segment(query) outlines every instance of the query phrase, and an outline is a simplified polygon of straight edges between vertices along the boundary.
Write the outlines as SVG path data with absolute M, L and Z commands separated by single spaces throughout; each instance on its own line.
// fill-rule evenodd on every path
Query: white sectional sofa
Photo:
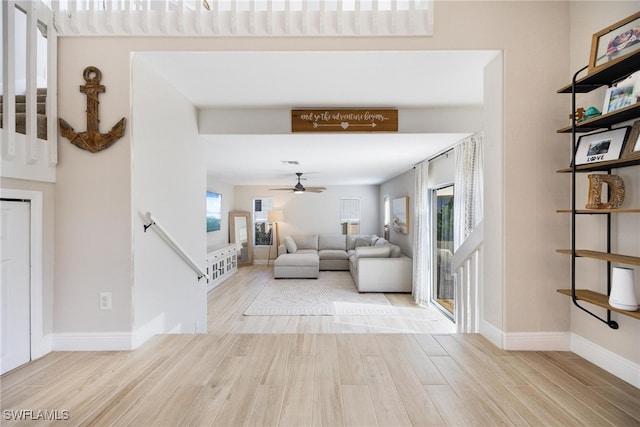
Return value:
M 279 278 L 318 278 L 318 270 L 337 270 L 350 271 L 357 288 L 361 292 L 412 292 L 412 260 L 401 253 L 400 248 L 377 236 L 347 236 L 339 234 L 299 234 L 301 235 L 286 235 L 278 249 L 278 257 L 274 263 L 274 277 Z

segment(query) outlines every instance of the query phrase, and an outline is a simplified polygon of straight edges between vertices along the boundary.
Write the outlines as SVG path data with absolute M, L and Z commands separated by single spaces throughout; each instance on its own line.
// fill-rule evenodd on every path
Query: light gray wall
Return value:
M 130 54 L 137 51 L 198 50 L 356 50 L 503 49 L 504 63 L 492 65 L 504 73 L 504 85 L 490 94 L 502 108 L 501 120 L 495 121 L 496 110 L 484 111 L 485 127 L 486 170 L 491 171 L 493 196 L 487 198 L 486 217 L 498 218 L 486 232 L 495 237 L 490 253 L 499 292 L 486 292 L 485 306 L 497 308 L 482 320 L 501 333 L 527 333 L 567 331 L 570 310 L 568 300 L 554 291 L 567 286 L 569 263 L 554 251 L 568 243 L 567 219 L 554 212 L 568 203 L 568 180 L 554 171 L 566 166 L 569 151 L 565 135 L 558 135 L 555 130 L 568 124 L 569 98 L 555 92 L 569 81 L 574 65 L 587 62 L 591 34 L 638 9 L 638 2 L 540 2 L 436 1 L 434 5 L 436 28 L 433 37 L 371 38 L 199 38 L 195 37 L 137 38 L 66 37 L 59 39 L 58 107 L 60 116 L 79 127 L 85 123 L 85 99 L 78 91 L 83 68 L 90 64 L 101 68 L 107 92 L 101 96 L 101 124 L 108 127 L 124 115 L 130 119 Z M 98 156 L 82 152 L 60 138 L 60 161 L 55 199 L 55 290 L 54 331 L 119 331 L 131 328 L 132 237 L 131 142 L 128 132 L 122 140 Z M 591 337 L 593 341 L 638 363 L 640 356 L 630 346 L 638 342 L 637 321 L 626 318 L 619 332 L 591 336 L 583 314 L 572 314 L 572 331 Z M 98 292 L 105 290 L 114 291 L 114 311 L 97 311 Z M 236 208 L 246 210 L 251 207 L 236 192 Z M 379 227 L 380 217 L 371 220 Z M 378 217 L 378 204 L 372 207 Z
M 640 2 L 634 0 L 628 2 L 581 2 L 571 5 L 571 64 L 564 81 L 559 87 L 570 83 L 573 73 L 587 64 L 589 58 L 592 34 L 640 10 Z M 571 307 L 571 332 L 636 363 L 640 363 L 640 322 L 633 318 L 613 313 L 612 318 L 618 322 L 620 327 L 615 331 L 568 302 Z M 613 252 L 636 256 L 640 255 L 640 221 L 636 215 L 613 215 Z M 604 218 L 582 217 L 577 222 L 578 229 L 577 242 L 580 248 L 597 250 L 605 247 L 606 225 Z M 584 289 L 591 289 L 597 292 L 606 293 L 606 263 L 592 260 L 579 260 L 576 276 L 577 286 Z M 640 166 L 612 171 L 625 181 L 627 187 L 635 190 L 627 190 L 623 207 L 640 207 L 640 192 L 636 190 L 640 184 Z M 587 107 L 593 105 L 602 110 L 605 88 L 600 88 L 592 93 L 577 96 L 577 105 Z M 578 174 L 577 179 L 577 208 L 586 205 L 588 190 L 586 174 Z M 563 138 L 566 147 L 565 166 L 569 165 L 571 141 L 568 135 Z M 640 295 L 640 268 L 624 265 L 635 269 L 636 291 Z M 599 315 L 606 318 L 605 310 L 586 305 Z M 570 111 L 570 95 L 556 95 L 562 98 Z M 566 245 L 569 249 L 569 234 L 566 230 Z M 568 207 L 570 193 L 566 192 L 566 203 Z M 569 175 L 563 175 L 560 179 L 569 180 Z M 620 125 L 632 125 L 631 121 Z M 569 269 L 569 257 L 565 263 Z M 567 282 L 566 289 L 571 285 Z
M 409 197 L 409 234 L 397 233 L 391 226 L 390 235 L 390 241 L 396 245 L 400 246 L 402 253 L 410 257 L 413 257 L 413 231 L 412 227 L 415 219 L 415 206 L 414 202 L 415 186 L 415 173 L 412 169 L 384 183 L 380 187 L 380 201 L 379 208 L 380 228 L 383 229 L 384 224 L 384 198 L 388 196 L 391 204 L 394 198 L 405 197 Z
M 98 153 L 91 153 L 78 148 L 59 135 L 57 177 L 55 186 L 54 247 L 55 253 L 53 327 L 54 333 L 130 332 L 132 328 L 132 191 L 131 167 L 132 163 L 131 132 L 129 127 L 123 137 L 106 150 Z M 103 40 L 98 47 L 95 39 L 75 38 L 58 38 L 58 115 L 79 131 L 86 131 L 86 95 L 79 92 L 79 86 L 84 84 L 83 71 L 89 65 L 98 67 L 102 73 L 102 83 L 107 89 L 100 97 L 100 120 L 101 132 L 106 132 L 124 116 L 128 119 L 127 127 L 131 125 L 130 102 L 130 72 L 129 51 L 117 39 Z M 101 292 L 112 292 L 112 310 L 99 310 L 99 296 Z
M 288 234 L 307 233 L 341 233 L 340 216 L 340 197 L 355 197 L 361 199 L 361 234 L 373 234 L 382 235 L 382 226 L 379 215 L 379 186 L 332 186 L 322 193 L 315 193 L 295 194 L 283 191 L 270 191 L 268 186 L 235 186 L 235 206 L 236 210 L 252 212 L 253 199 L 257 197 L 272 198 L 274 209 L 283 209 L 284 217 L 284 222 L 279 225 L 279 235 L 281 239 Z M 268 248 L 254 248 L 254 261 L 266 260 L 268 255 Z
M 133 189 L 134 261 L 133 293 L 134 305 L 134 329 L 146 328 L 156 333 L 179 332 L 206 332 L 207 318 L 205 279 L 198 281 L 197 274 L 163 239 L 154 226 L 145 232 L 143 226 L 145 212 L 151 212 L 158 222 L 194 262 L 204 270 L 207 250 L 206 233 L 206 173 L 204 146 L 197 135 L 197 112 L 194 106 L 156 73 L 143 59 L 136 54 L 133 59 L 133 116 L 137 119 L 132 127 L 134 163 Z

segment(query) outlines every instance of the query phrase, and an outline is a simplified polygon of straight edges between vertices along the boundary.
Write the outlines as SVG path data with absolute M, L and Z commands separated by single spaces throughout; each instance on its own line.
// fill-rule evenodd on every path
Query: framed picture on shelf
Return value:
M 627 139 L 625 146 L 624 152 L 622 157 L 629 160 L 640 159 L 640 120 L 633 123 L 633 125 Z
M 579 138 L 576 150 L 575 160 L 577 165 L 589 164 L 619 159 L 621 154 L 624 143 L 631 126 L 626 126 L 620 128 L 584 135 Z
M 624 108 L 634 104 L 638 102 L 638 96 L 640 96 L 640 72 L 636 72 L 628 77 L 607 89 L 605 96 L 602 113 L 604 114 Z
M 593 73 L 609 66 L 627 57 L 640 50 L 640 11 L 594 34 L 592 38 L 591 52 L 589 63 L 589 73 Z

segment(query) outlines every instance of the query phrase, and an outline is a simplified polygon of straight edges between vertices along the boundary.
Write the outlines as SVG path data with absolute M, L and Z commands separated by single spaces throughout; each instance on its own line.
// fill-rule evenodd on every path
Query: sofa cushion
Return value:
M 322 250 L 326 249 L 346 251 L 346 236 L 341 234 L 320 234 L 318 238 L 318 249 Z
M 297 249 L 297 246 L 294 240 L 291 236 L 286 236 L 283 241 L 288 253 L 296 253 Z
M 348 259 L 348 255 L 346 251 L 338 249 L 321 249 L 317 252 L 321 260 L 344 260 Z
M 390 255 L 391 249 L 389 245 L 383 245 L 381 246 L 361 247 L 356 249 L 356 258 L 388 258 Z
M 389 244 L 390 249 L 390 253 L 389 257 L 392 258 L 397 258 L 401 256 L 401 248 L 398 246 L 393 244 Z
M 302 234 L 293 236 L 295 242 L 297 246 L 298 250 L 303 249 L 307 249 L 318 250 L 318 234 Z
M 390 244 L 390 242 L 383 238 L 379 238 L 375 241 L 374 245 L 377 246 L 388 244 Z
M 313 254 L 318 255 L 318 251 L 314 249 L 298 249 L 295 254 Z

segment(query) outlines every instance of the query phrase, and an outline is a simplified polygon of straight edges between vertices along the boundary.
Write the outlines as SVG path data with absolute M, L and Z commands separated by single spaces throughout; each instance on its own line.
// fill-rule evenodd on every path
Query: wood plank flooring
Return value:
M 209 319 L 209 335 L 158 335 L 133 352 L 54 352 L 0 377 L 1 425 L 128 426 L 402 426 L 442 425 L 463 426 L 523 425 L 596 426 L 640 426 L 640 391 L 569 352 L 509 352 L 498 349 L 477 334 L 348 332 L 352 329 L 328 322 L 280 321 L 261 317 L 265 323 L 275 320 L 276 325 L 263 325 L 261 333 L 241 333 L 258 326 L 244 324 L 241 312 L 253 297 L 242 292 L 243 287 L 256 287 L 270 275 L 266 266 L 246 268 L 210 294 L 210 309 L 215 309 Z M 34 418 L 47 415 L 40 410 L 67 420 L 52 422 Z M 399 328 L 405 321 L 395 321 Z M 293 333 L 278 332 L 293 329 Z M 20 415 L 27 420 L 15 420 Z

